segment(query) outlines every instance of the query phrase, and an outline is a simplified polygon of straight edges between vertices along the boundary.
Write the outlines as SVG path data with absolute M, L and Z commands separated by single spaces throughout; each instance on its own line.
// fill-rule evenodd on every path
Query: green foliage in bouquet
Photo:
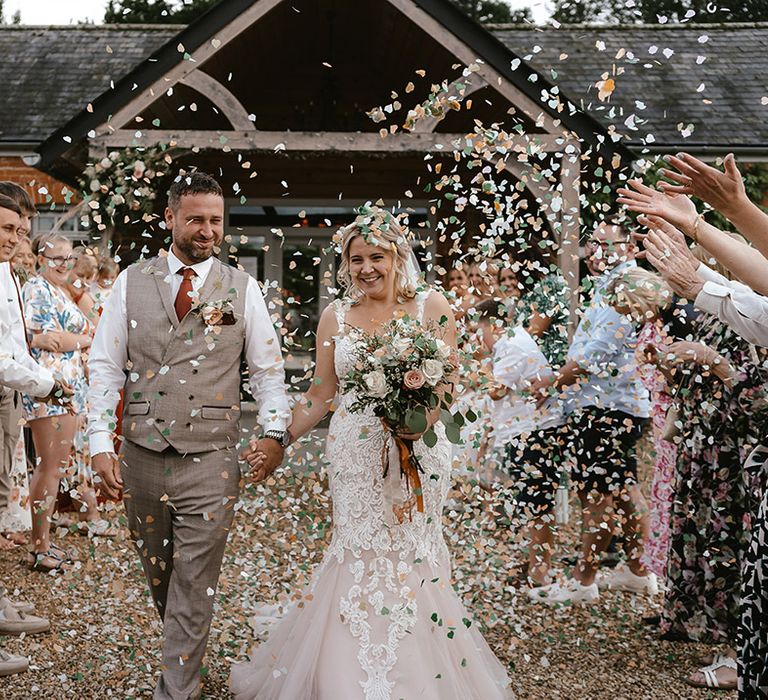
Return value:
M 423 434 L 423 440 L 430 447 L 436 445 L 437 437 L 433 428 L 429 424 L 429 414 L 437 411 L 450 442 L 458 443 L 464 419 L 460 414 L 450 412 L 453 396 L 446 389 L 458 367 L 458 358 L 455 351 L 441 339 L 441 324 L 421 324 L 404 314 L 385 325 L 382 333 L 365 333 L 356 329 L 351 330 L 355 340 L 354 364 L 349 373 L 341 379 L 342 391 L 354 393 L 355 399 L 349 408 L 353 412 L 362 412 L 370 407 L 391 432 L 405 431 L 415 434 Z

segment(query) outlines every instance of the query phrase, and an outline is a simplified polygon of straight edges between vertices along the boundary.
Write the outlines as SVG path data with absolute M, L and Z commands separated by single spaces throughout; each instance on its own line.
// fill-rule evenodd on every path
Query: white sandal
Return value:
M 737 664 L 735 659 L 725 655 L 718 655 L 715 660 L 711 665 L 700 668 L 697 672 L 703 675 L 705 683 L 699 683 L 688 678 L 687 680 L 688 684 L 694 687 L 710 688 L 720 690 L 734 690 L 738 687 L 736 679 L 731 686 L 731 684 L 722 685 L 716 675 L 717 670 L 721 668 L 730 668 L 737 672 Z

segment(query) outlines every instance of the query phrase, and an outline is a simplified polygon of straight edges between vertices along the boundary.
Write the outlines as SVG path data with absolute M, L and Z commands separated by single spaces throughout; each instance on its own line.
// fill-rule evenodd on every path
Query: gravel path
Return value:
M 465 505 L 446 510 L 445 523 L 455 563 L 457 587 L 476 619 L 483 624 L 490 644 L 509 668 L 517 697 L 537 699 L 598 700 L 736 697 L 732 694 L 694 690 L 681 680 L 697 666 L 697 658 L 710 650 L 704 645 L 662 642 L 640 619 L 656 611 L 658 602 L 625 594 L 604 594 L 596 606 L 555 611 L 529 604 L 513 583 L 519 560 L 519 546 L 508 532 L 495 527 L 498 498 L 468 484 L 461 484 L 453 491 L 453 503 Z M 31 656 L 31 672 L 0 680 L 0 697 L 7 699 L 45 698 L 82 700 L 148 698 L 154 684 L 161 630 L 132 547 L 123 539 L 88 539 L 70 535 L 63 540 L 82 554 L 83 562 L 76 570 L 57 577 L 34 573 L 19 564 L 21 553 L 0 552 L 0 580 L 37 605 L 39 611 L 51 618 L 54 633 L 24 639 L 3 637 L 0 642 L 6 650 Z M 244 657 L 253 634 L 248 621 L 253 609 L 266 602 L 285 601 L 298 590 L 322 552 L 330 523 L 327 494 L 323 482 L 311 474 L 301 477 L 286 475 L 246 494 L 226 554 L 207 659 L 205 698 L 229 698 L 226 685 L 230 662 Z M 562 535 L 564 551 L 571 551 L 575 530 L 572 525 Z

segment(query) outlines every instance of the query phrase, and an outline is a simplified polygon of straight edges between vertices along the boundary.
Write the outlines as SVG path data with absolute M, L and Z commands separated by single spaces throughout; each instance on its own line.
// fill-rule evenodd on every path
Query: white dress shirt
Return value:
M 534 379 L 553 375 L 553 371 L 535 340 L 522 326 L 518 326 L 496 341 L 493 351 L 493 371 L 494 379 L 511 390 L 506 396 L 493 402 L 493 425 L 497 446 L 510 441 L 513 437 L 536 430 L 556 427 L 565 421 L 560 400 L 550 399 L 538 410 L 534 397 L 522 395 Z
M 8 261 L 0 264 L 0 390 L 8 388 L 39 398 L 49 395 L 54 385 L 54 377 L 48 369 L 37 364 L 28 351 L 25 327 L 22 318 L 20 303 L 20 291 Z
M 126 276 L 124 272 L 117 277 L 105 306 L 91 347 L 88 365 L 90 376 L 88 428 L 91 455 L 114 451 L 113 436 L 109 424 L 118 404 L 120 391 L 125 385 L 125 369 L 128 358 L 127 351 L 128 324 L 126 299 L 127 291 Z M 286 430 L 290 420 L 290 405 L 285 383 L 284 364 L 279 350 L 280 345 L 261 291 L 255 279 L 250 278 L 246 289 L 245 310 L 245 357 L 249 370 L 249 383 L 254 399 L 259 407 L 259 422 L 265 430 Z M 181 268 L 190 266 L 197 275 L 191 279 L 193 291 L 197 292 L 204 284 L 213 264 L 212 259 L 188 266 L 178 259 L 171 249 L 167 256 L 169 271 L 169 294 L 174 302 L 183 278 L 177 273 Z
M 757 293 L 743 283 L 728 279 L 701 263 L 697 272 L 706 281 L 694 302 L 696 308 L 715 316 L 746 340 L 755 345 L 768 347 L 768 298 Z

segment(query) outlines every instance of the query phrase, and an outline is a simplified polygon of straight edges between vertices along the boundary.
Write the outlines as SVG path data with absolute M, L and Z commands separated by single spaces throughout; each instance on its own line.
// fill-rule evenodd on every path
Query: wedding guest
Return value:
M 36 259 L 28 233 L 26 235 L 22 235 L 13 257 L 10 262 L 14 271 L 22 286 L 36 271 Z
M 117 262 L 107 254 L 103 254 L 99 258 L 96 282 L 92 285 L 90 291 L 95 301 L 96 307 L 100 312 L 109 296 L 113 285 L 120 271 Z
M 521 294 L 518 280 L 515 272 L 510 265 L 505 263 L 500 266 L 497 273 L 496 284 L 499 299 L 518 299 Z
M 28 487 L 26 463 L 23 457 L 23 437 L 17 421 L 7 427 L 10 433 L 17 432 L 16 445 L 12 449 L 9 461 L 5 464 L 6 472 L 2 477 L 4 482 L 0 489 L 6 495 L 6 499 L 0 498 L 0 549 L 10 548 L 16 545 L 23 545 L 27 543 L 25 532 L 29 530 Z M 14 201 L 21 211 L 21 224 L 18 230 L 18 243 L 14 251 L 14 259 L 23 245 L 27 243 L 32 219 L 36 214 L 34 203 L 29 194 L 18 184 L 3 180 L 0 184 L 0 193 Z M 19 275 L 13 265 L 3 262 L 3 266 L 10 275 L 14 287 L 10 291 L 14 293 L 21 284 Z M 19 330 L 24 334 L 24 327 L 19 318 L 20 324 Z
M 76 431 L 86 415 L 86 373 L 82 353 L 92 342 L 93 329 L 84 312 L 79 308 L 70 295 L 72 265 L 72 245 L 66 237 L 54 234 L 40 239 L 37 252 L 40 274 L 29 281 L 23 288 L 24 310 L 28 329 L 34 334 L 57 333 L 57 350 L 49 350 L 33 347 L 32 356 L 57 377 L 71 386 L 74 393 L 70 409 L 38 403 L 30 394 L 23 397 L 24 417 L 30 425 L 38 461 L 30 483 L 30 494 L 32 510 L 32 569 L 39 571 L 58 571 L 68 568 L 71 562 L 68 554 L 50 540 L 50 524 L 62 475 L 69 468 Z M 87 517 L 94 517 L 95 499 L 89 499 L 87 490 L 80 495 L 87 500 Z
M 671 392 L 659 358 L 666 355 L 667 347 L 671 342 L 661 317 L 662 312 L 669 306 L 673 296 L 670 288 L 659 276 L 635 266 L 612 280 L 607 289 L 606 295 L 614 309 L 619 313 L 632 319 L 639 326 L 636 354 L 640 377 L 651 397 L 651 420 L 654 449 L 654 467 L 650 494 L 649 533 L 644 548 L 643 564 L 658 577 L 664 577 L 668 560 L 670 511 L 675 487 L 675 465 L 677 450 L 675 444 L 664 438 L 668 428 L 668 417 L 673 418 Z
M 477 259 L 470 262 L 467 268 L 467 278 L 470 286 L 462 299 L 462 311 L 467 317 L 469 325 L 473 328 L 475 324 L 474 309 L 482 300 L 493 298 L 496 293 L 497 264 L 493 261 L 488 259 Z
M 765 322 L 768 299 L 757 294 L 741 283 L 721 275 L 699 262 L 689 250 L 682 233 L 666 220 L 648 214 L 637 219 L 651 230 L 644 241 L 648 259 L 678 294 L 694 301 L 699 309 L 712 313 L 747 340 L 765 347 L 768 343 L 768 329 Z M 768 667 L 764 650 L 768 644 L 768 626 L 764 621 L 768 601 L 765 594 L 765 582 L 768 578 L 768 557 L 766 553 L 768 504 L 766 500 L 766 464 L 764 447 L 754 451 L 758 459 L 749 458 L 746 469 L 750 479 L 758 480 L 760 488 L 754 490 L 758 500 L 762 497 L 747 549 L 743 554 L 744 571 L 738 637 L 739 686 L 741 699 L 752 698 L 760 689 L 768 686 Z M 726 655 L 715 658 L 712 664 L 699 670 L 699 680 L 703 680 L 709 687 L 731 687 L 736 679 L 736 663 Z M 763 402 L 758 397 L 748 421 L 758 435 L 764 435 L 767 428 Z M 765 261 L 753 255 L 754 263 L 743 257 L 729 262 L 735 275 L 749 267 L 762 266 Z
M 31 208 L 23 209 L 14 198 L 0 194 L 0 510 L 4 509 L 7 498 L 7 475 L 13 450 L 18 439 L 18 423 L 19 415 L 17 392 L 26 392 L 48 401 L 63 401 L 71 394 L 67 387 L 56 382 L 50 372 L 36 364 L 28 352 L 18 285 L 9 263 L 19 239 L 19 229 L 28 228 Z M 12 600 L 4 587 L 0 585 L 0 635 L 44 632 L 51 628 L 48 620 L 32 615 L 34 607 L 28 603 Z M 28 670 L 29 663 L 27 659 L 0 649 L 0 677 Z
M 478 305 L 479 323 L 485 348 L 492 354 L 494 387 L 490 394 L 494 402 L 493 420 L 495 440 L 505 450 L 505 466 L 513 482 L 513 518 L 522 520 L 529 542 L 527 580 L 533 588 L 551 583 L 550 568 L 555 535 L 555 495 L 561 478 L 563 441 L 560 429 L 564 421 L 561 405 L 554 397 L 538 408 L 535 398 L 526 393 L 532 379 L 552 374 L 552 369 L 533 337 L 521 326 L 509 329 L 505 303 L 498 300 L 487 300 Z
M 572 578 L 529 591 L 532 600 L 549 604 L 595 601 L 600 595 L 595 580 L 601 556 L 612 538 L 614 516 L 618 515 L 627 545 L 628 567 L 617 567 L 610 580 L 611 588 L 656 593 L 656 577 L 642 564 L 643 544 L 648 532 L 647 505 L 637 481 L 636 444 L 647 422 L 650 411 L 648 394 L 639 377 L 635 355 L 636 333 L 630 320 L 616 312 L 605 299 L 606 290 L 613 277 L 621 275 L 634 266 L 636 250 L 627 231 L 619 225 L 603 223 L 597 226 L 586 247 L 586 264 L 593 277 L 591 300 L 583 313 L 567 354 L 567 361 L 551 376 L 533 382 L 531 389 L 543 403 L 553 392 L 559 394 L 569 415 L 568 438 L 577 463 L 572 475 L 582 507 L 582 539 L 579 559 Z

